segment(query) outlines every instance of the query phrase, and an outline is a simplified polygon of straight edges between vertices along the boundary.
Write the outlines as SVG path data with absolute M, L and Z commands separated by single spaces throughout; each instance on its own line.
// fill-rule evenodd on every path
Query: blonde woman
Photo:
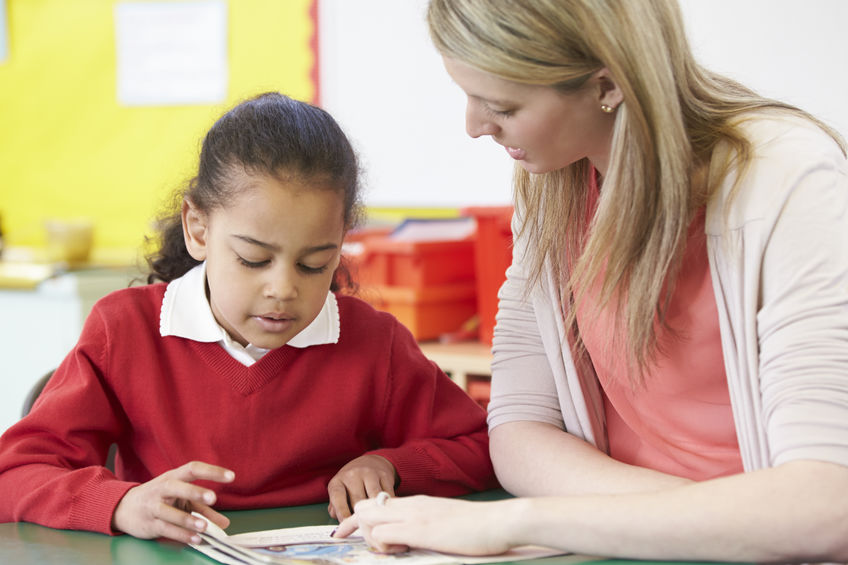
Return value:
M 493 386 L 489 417 L 491 455 L 501 484 L 518 498 L 484 503 L 421 497 L 361 502 L 340 535 L 359 525 L 373 546 L 386 550 L 415 546 L 472 554 L 496 553 L 519 544 L 542 544 L 580 553 L 634 558 L 769 561 L 848 561 L 848 167 L 841 137 L 805 112 L 760 96 L 699 66 L 692 57 L 675 0 L 431 0 L 428 17 L 431 35 L 450 75 L 467 96 L 466 129 L 471 137 L 490 136 L 516 161 L 514 260 L 502 289 L 494 345 Z

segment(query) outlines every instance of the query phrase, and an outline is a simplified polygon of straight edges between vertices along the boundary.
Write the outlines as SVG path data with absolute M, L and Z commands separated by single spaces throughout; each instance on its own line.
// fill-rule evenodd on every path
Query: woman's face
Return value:
M 608 88 L 601 88 L 607 73 L 605 69 L 592 76 L 580 90 L 570 93 L 563 93 L 549 86 L 528 85 L 503 79 L 446 56 L 443 62 L 448 73 L 467 95 L 466 132 L 473 138 L 488 134 L 496 142 L 505 147 L 508 154 L 530 173 L 544 173 L 560 169 L 586 157 L 603 173 L 606 169 L 614 123 L 614 115 L 601 111 L 601 104 L 605 103 L 617 107 L 620 102 L 618 90 L 607 80 Z
M 335 189 L 291 179 L 282 180 L 266 175 L 250 175 L 242 171 L 234 171 L 229 179 L 242 187 L 242 191 L 225 209 L 215 209 L 208 215 L 198 212 L 188 201 L 183 208 L 183 219 L 187 246 L 195 259 L 206 260 L 209 301 L 216 320 L 238 343 L 270 349 L 281 347 L 313 321 L 323 307 L 335 269 L 339 262 L 344 229 L 342 196 Z

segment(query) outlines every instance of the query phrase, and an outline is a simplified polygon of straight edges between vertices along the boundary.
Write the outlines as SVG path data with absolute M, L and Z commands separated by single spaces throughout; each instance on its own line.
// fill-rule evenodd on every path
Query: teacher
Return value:
M 490 503 L 421 497 L 362 502 L 339 530 L 342 536 L 358 525 L 373 547 L 390 551 L 412 546 L 471 554 L 497 553 L 520 544 L 541 544 L 579 553 L 631 558 L 763 561 L 848 561 L 848 172 L 845 143 L 838 134 L 802 110 L 760 96 L 738 83 L 703 68 L 693 59 L 675 0 L 431 0 L 428 11 L 429 30 L 447 71 L 467 96 L 466 130 L 471 137 L 491 136 L 516 162 L 513 262 L 499 296 L 489 417 L 491 455 L 501 484 L 517 498 Z

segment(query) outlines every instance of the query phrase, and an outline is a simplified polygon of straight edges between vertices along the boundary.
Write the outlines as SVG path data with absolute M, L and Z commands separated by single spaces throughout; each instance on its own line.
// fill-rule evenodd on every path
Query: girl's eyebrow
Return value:
M 269 243 L 261 241 L 247 235 L 233 234 L 231 237 L 238 239 L 250 244 L 258 246 L 271 251 L 279 251 L 279 246 Z M 332 243 L 326 243 L 326 244 L 309 247 L 304 250 L 304 254 L 310 254 L 326 250 L 337 249 L 339 245 Z

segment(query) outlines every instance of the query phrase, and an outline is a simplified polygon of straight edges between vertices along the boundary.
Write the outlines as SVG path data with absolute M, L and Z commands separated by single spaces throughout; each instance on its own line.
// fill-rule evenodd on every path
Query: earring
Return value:
M 605 113 L 611 113 L 615 111 L 615 108 L 606 104 L 601 104 L 600 109 Z

